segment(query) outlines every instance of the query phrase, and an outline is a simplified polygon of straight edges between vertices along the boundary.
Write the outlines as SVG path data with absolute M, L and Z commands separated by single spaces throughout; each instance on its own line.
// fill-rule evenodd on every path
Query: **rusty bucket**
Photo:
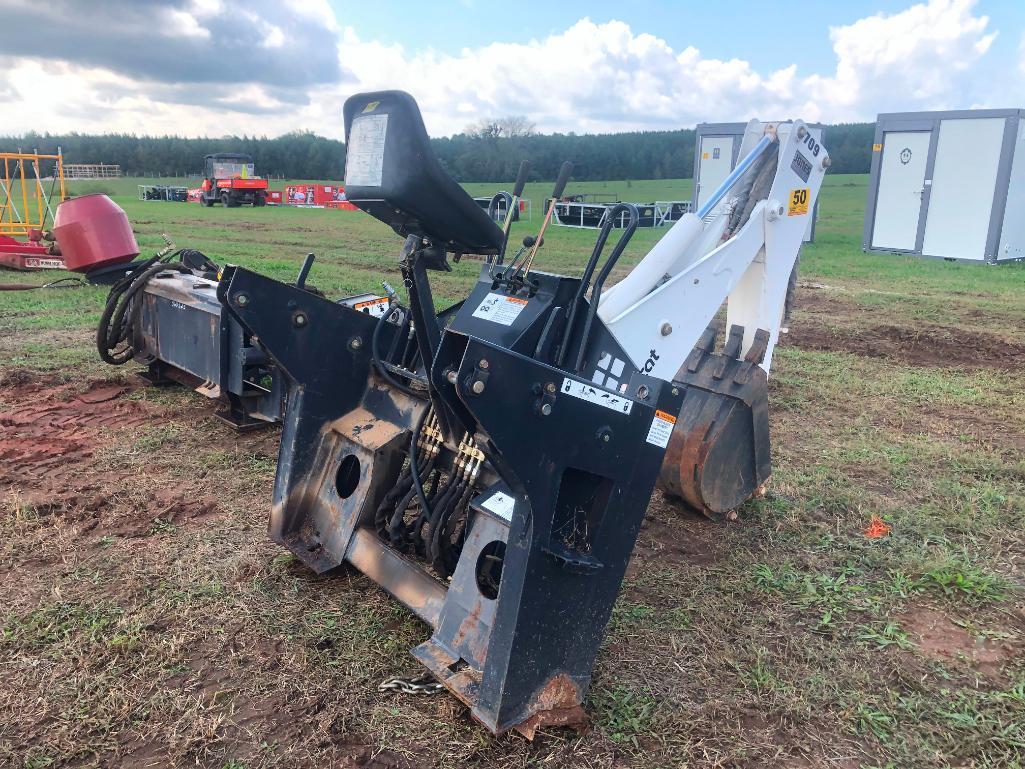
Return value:
M 716 331 L 712 326 L 706 331 L 677 374 L 674 384 L 684 390 L 683 403 L 665 454 L 658 485 L 671 496 L 680 498 L 691 507 L 713 518 L 718 518 L 737 508 L 753 495 L 771 474 L 766 372 L 759 366 L 767 345 L 768 333 L 758 330 L 754 343 L 744 359 L 739 358 L 744 331 L 743 327 L 733 326 L 721 353 L 714 352 Z

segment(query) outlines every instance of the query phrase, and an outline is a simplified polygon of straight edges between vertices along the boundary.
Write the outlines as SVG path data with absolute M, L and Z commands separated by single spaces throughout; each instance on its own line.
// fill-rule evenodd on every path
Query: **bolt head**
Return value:
M 308 319 L 304 313 L 298 312 L 293 316 L 293 324 L 297 327 L 303 327 L 307 325 Z
M 235 302 L 237 306 L 244 307 L 249 304 L 249 297 L 246 293 L 241 293 L 236 296 Z
M 353 350 L 359 350 L 362 346 L 362 341 L 360 337 L 355 337 L 350 340 L 349 346 Z
M 610 436 L 608 433 L 604 433 L 602 437 L 603 442 L 608 443 L 610 442 Z
M 487 359 L 481 359 L 478 364 L 480 369 L 485 370 L 489 369 L 489 363 Z
M 662 336 L 667 336 L 671 334 L 673 330 L 671 324 L 667 322 L 662 324 L 660 328 L 660 332 Z
M 552 382 L 550 382 L 545 385 L 545 389 L 547 393 L 552 393 L 556 392 L 556 385 Z
M 473 393 L 479 395 L 484 391 L 485 387 L 485 383 L 480 380 L 476 380 L 471 384 L 471 389 Z
M 552 410 L 552 407 L 550 403 L 546 403 L 541 406 L 540 412 L 543 416 L 547 416 L 551 414 Z

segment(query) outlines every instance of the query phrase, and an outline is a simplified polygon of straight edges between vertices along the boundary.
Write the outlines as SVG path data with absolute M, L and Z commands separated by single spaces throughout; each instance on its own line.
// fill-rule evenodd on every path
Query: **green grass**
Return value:
M 0 679 L 0 764 L 15 766 L 116 765 L 132 761 L 184 766 L 608 766 L 1019 767 L 1025 764 L 1025 629 L 1021 617 L 1025 514 L 1025 359 L 1025 265 L 980 266 L 861 252 L 866 176 L 829 176 L 821 197 L 816 242 L 803 248 L 797 315 L 774 360 L 770 386 L 773 474 L 766 495 L 745 505 L 736 524 L 712 525 L 655 494 L 598 660 L 588 701 L 593 728 L 582 736 L 552 730 L 530 744 L 514 736 L 491 738 L 451 698 L 384 695 L 375 690 L 382 678 L 418 669 L 406 650 L 427 638 L 425 628 L 358 574 L 313 575 L 265 536 L 276 453 L 276 434 L 234 436 L 210 417 L 214 405 L 183 389 L 138 389 L 125 397 L 151 419 L 144 428 L 104 431 L 102 446 L 69 477 L 67 493 L 41 497 L 31 481 L 7 471 L 0 510 Z M 281 208 L 227 209 L 135 200 L 136 179 L 71 185 L 74 192 L 104 186 L 127 211 L 145 253 L 161 247 L 161 232 L 212 257 L 291 281 L 307 251 L 318 254 L 311 282 L 331 295 L 379 290 L 382 278 L 398 287 L 398 239 L 387 227 L 359 213 Z M 45 378 L 28 395 L 0 382 L 0 411 L 14 413 L 51 389 L 65 397 L 115 372 L 97 363 L 91 343 L 104 292 L 100 288 L 0 293 L 0 376 L 27 370 Z M 540 258 L 544 270 L 580 271 L 596 233 L 552 227 Z M 690 181 L 572 183 L 569 192 L 599 192 L 641 202 L 690 198 Z M 441 304 L 458 300 L 477 277 L 478 263 L 465 261 L 435 281 Z M 217 513 L 197 520 L 165 513 L 168 498 L 215 498 Z M 534 219 L 514 225 L 513 241 L 537 228 L 547 184 L 530 184 Z M 640 258 L 662 233 L 639 230 L 624 257 L 624 267 Z M 888 537 L 868 540 L 863 533 L 874 514 L 893 527 Z M 53 275 L 5 274 L 5 282 L 40 283 Z M 468 185 L 473 194 L 492 194 L 501 185 Z M 884 338 L 887 328 L 910 332 L 910 338 Z

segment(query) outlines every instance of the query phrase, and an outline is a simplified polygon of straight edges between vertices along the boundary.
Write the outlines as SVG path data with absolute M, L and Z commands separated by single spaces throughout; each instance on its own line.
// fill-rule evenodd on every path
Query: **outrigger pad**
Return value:
M 425 237 L 450 252 L 477 254 L 497 254 L 503 244 L 503 232 L 490 217 L 447 173 L 434 153 L 417 104 L 409 94 L 401 91 L 382 91 L 355 95 L 346 100 L 343 111 L 346 137 L 345 191 L 347 199 L 361 209 L 389 225 L 400 235 Z
M 751 349 L 742 361 L 739 357 L 744 328 L 732 326 L 722 353 L 714 353 L 715 329 L 710 326 L 683 364 L 673 383 L 684 390 L 683 404 L 667 448 L 659 478 L 659 486 L 669 494 L 680 498 L 690 506 L 710 517 L 717 518 L 737 508 L 753 495 L 771 474 L 766 372 L 759 365 L 767 346 L 768 334 L 759 329 Z

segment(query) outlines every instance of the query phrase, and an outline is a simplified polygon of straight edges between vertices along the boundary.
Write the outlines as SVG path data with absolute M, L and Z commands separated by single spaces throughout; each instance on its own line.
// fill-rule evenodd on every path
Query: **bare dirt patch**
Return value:
M 718 550 L 720 542 L 726 531 L 726 527 L 667 498 L 659 489 L 653 495 L 636 544 L 634 558 L 646 558 L 656 560 L 662 565 L 703 567 L 712 565 L 719 560 Z
M 127 492 L 129 483 L 123 470 L 104 467 L 97 456 L 133 430 L 153 420 L 152 407 L 124 397 L 140 385 L 126 380 L 95 380 L 84 387 L 64 386 L 58 379 L 11 371 L 0 383 L 0 391 L 14 407 L 0 414 L 0 493 L 18 506 L 30 508 L 39 519 L 58 516 L 67 521 L 83 523 L 82 532 L 100 528 L 106 534 L 121 536 L 142 536 L 150 532 L 156 522 L 177 523 L 206 519 L 220 512 L 215 499 L 207 495 L 189 495 L 180 488 Z
M 834 329 L 805 322 L 792 327 L 785 343 L 805 350 L 844 352 L 865 357 L 889 359 L 906 364 L 949 368 L 1019 370 L 1025 366 L 1025 346 L 981 331 L 969 332 L 958 328 L 933 325 L 927 325 L 917 328 L 905 328 L 887 324 L 874 326 L 864 329 Z
M 899 618 L 902 627 L 916 644 L 923 655 L 934 660 L 965 664 L 983 673 L 998 673 L 1003 663 L 1011 659 L 1015 653 L 1014 645 L 1009 642 L 998 642 L 972 635 L 941 612 L 927 608 L 914 608 Z

